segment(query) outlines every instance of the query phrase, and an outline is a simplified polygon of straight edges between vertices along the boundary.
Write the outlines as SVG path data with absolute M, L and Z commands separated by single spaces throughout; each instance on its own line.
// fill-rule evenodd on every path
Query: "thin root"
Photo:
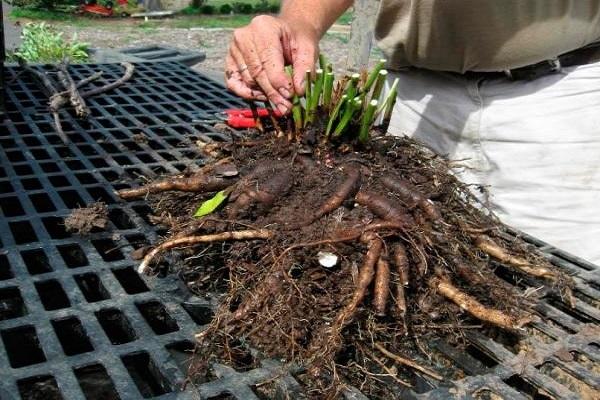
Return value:
M 138 269 L 138 273 L 142 274 L 146 272 L 151 261 L 160 253 L 170 249 L 205 243 L 233 240 L 247 240 L 258 239 L 267 240 L 272 237 L 272 232 L 264 229 L 260 229 L 258 230 L 251 230 L 224 232 L 216 234 L 210 234 L 198 236 L 189 236 L 165 241 L 150 251 L 144 258 Z

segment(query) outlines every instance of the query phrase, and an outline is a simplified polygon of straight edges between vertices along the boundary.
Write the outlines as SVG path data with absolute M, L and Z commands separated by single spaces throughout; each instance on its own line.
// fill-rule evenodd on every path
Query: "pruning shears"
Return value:
M 266 108 L 256 108 L 254 111 L 250 108 L 240 108 L 238 109 L 228 109 L 211 115 L 211 118 L 199 119 L 193 119 L 193 123 L 225 123 L 229 126 L 236 129 L 251 128 L 257 127 L 256 118 L 263 118 L 268 117 L 271 115 L 276 118 L 280 118 L 282 115 L 278 110 L 270 110 Z

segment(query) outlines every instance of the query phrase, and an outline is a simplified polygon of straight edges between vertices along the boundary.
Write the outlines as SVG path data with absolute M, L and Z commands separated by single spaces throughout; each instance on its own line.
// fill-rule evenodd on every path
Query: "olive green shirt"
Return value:
M 497 71 L 529 65 L 551 58 L 600 40 L 600 0 L 382 0 L 377 18 L 375 33 L 379 46 L 387 56 L 392 68 L 413 66 L 435 70 L 460 72 L 471 71 Z

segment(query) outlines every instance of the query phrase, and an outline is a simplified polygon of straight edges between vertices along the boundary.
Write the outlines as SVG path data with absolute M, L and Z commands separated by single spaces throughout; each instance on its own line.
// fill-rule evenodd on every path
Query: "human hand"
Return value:
M 250 24 L 234 31 L 226 61 L 226 87 L 236 94 L 244 98 L 270 102 L 276 106 L 278 110 L 284 114 L 290 110 L 292 105 L 289 99 L 295 93 L 300 95 L 304 93 L 304 78 L 307 70 L 313 70 L 318 54 L 318 35 L 314 27 L 297 21 L 287 21 L 279 17 L 261 15 L 254 18 Z M 292 80 L 284 71 L 284 65 L 292 65 L 294 73 Z

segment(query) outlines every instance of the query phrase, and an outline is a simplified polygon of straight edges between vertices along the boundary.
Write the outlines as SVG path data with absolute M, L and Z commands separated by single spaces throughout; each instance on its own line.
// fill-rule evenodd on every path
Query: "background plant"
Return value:
M 28 62 L 53 63 L 57 63 L 66 59 L 70 62 L 83 62 L 89 59 L 88 49 L 89 45 L 78 41 L 75 34 L 71 41 L 64 41 L 62 32 L 58 32 L 50 26 L 42 22 L 43 23 L 30 23 L 25 25 L 23 29 L 22 36 L 23 41 L 21 45 L 14 54 L 14 57 L 23 59 Z

